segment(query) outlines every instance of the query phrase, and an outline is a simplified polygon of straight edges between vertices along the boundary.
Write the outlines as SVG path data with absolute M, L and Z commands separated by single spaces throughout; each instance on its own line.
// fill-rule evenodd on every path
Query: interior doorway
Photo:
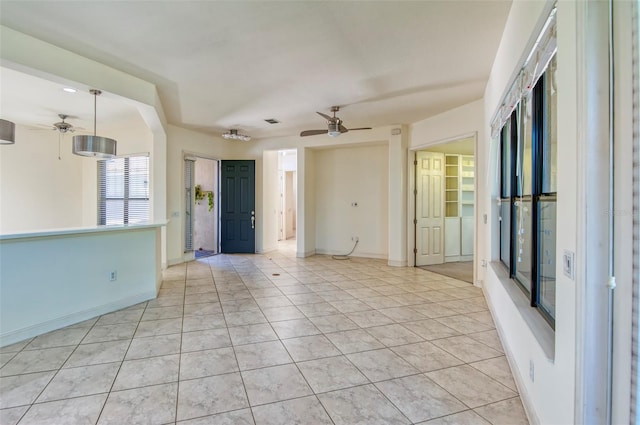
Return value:
M 293 241 L 296 239 L 297 225 L 297 152 L 294 150 L 284 150 L 278 152 L 278 163 L 279 185 L 280 202 L 278 204 L 278 239 L 280 242 L 287 241 Z
M 415 171 L 416 180 L 415 185 L 415 265 L 433 267 L 443 269 L 439 273 L 446 275 L 450 270 L 464 271 L 468 270 L 471 275 L 473 270 L 475 223 L 475 137 L 468 137 L 428 147 L 416 152 Z M 465 273 L 455 273 L 457 278 Z
M 186 193 L 185 218 L 186 222 L 185 229 L 185 254 L 193 253 L 193 258 L 203 258 L 220 253 L 219 244 L 219 204 L 218 200 L 219 190 L 219 160 L 195 156 L 187 156 L 185 160 L 185 185 Z

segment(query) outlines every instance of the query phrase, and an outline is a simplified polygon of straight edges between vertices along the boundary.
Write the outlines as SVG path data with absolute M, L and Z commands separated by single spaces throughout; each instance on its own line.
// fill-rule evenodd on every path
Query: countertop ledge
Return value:
M 163 221 L 149 222 L 124 225 L 110 225 L 86 227 L 68 228 L 29 231 L 20 233 L 6 234 L 0 234 L 0 241 L 5 241 L 19 239 L 32 238 L 51 237 L 69 235 L 122 231 L 160 227 L 164 226 L 168 223 L 168 220 Z

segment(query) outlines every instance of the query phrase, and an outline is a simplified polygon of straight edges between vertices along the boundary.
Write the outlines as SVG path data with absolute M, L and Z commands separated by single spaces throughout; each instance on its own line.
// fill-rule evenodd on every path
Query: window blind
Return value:
M 640 382 L 639 358 L 640 342 L 639 336 L 640 330 L 639 324 L 640 312 L 640 224 L 639 220 L 640 214 L 640 64 L 639 57 L 640 53 L 639 10 L 639 2 L 633 2 L 632 30 L 633 50 L 632 56 L 633 76 L 633 228 L 632 232 L 633 242 L 633 271 L 632 275 L 633 301 L 632 329 L 631 392 L 631 423 L 640 424 L 640 412 L 638 408 L 638 394 Z
M 491 134 L 492 138 L 497 138 L 502 128 L 509 118 L 512 112 L 524 97 L 525 99 L 533 89 L 537 81 L 547 68 L 549 63 L 556 52 L 557 48 L 556 29 L 556 7 L 554 7 L 546 21 L 530 52 L 506 93 L 501 104 L 495 114 L 491 122 Z
M 194 200 L 193 196 L 195 164 L 195 161 L 191 159 L 184 159 L 185 201 L 185 252 L 192 251 L 193 249 L 193 208 Z
M 116 158 L 109 160 L 98 161 L 98 225 L 133 224 L 148 221 L 150 214 L 149 183 L 149 155 Z

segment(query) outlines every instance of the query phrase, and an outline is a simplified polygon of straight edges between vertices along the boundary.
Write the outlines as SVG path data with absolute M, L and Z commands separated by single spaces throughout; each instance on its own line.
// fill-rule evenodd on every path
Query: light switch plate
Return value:
M 568 277 L 574 281 L 575 259 L 575 253 L 568 250 L 564 250 L 563 255 L 563 271 L 564 275 Z

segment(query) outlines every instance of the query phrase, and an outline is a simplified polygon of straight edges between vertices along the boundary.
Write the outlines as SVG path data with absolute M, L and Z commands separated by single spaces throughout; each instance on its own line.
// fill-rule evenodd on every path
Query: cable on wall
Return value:
M 356 238 L 355 243 L 353 247 L 349 253 L 342 255 L 332 255 L 332 259 L 337 260 L 345 260 L 349 259 L 349 257 L 355 250 L 358 244 L 359 240 L 359 238 Z

